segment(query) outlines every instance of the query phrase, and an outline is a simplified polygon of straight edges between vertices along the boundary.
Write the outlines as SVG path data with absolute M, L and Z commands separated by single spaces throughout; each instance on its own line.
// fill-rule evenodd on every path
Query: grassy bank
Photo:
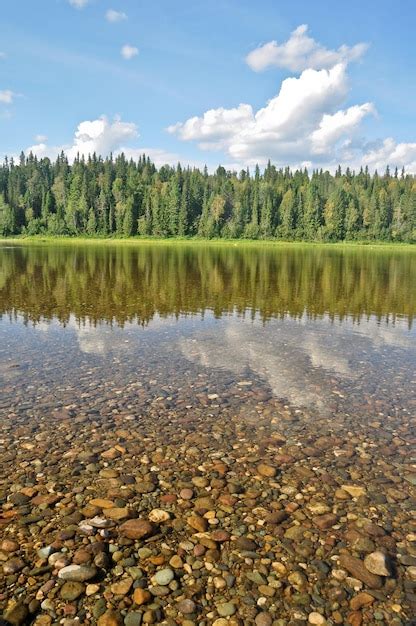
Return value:
M 221 238 L 215 239 L 191 238 L 162 238 L 140 237 L 121 238 L 113 237 L 79 237 L 39 235 L 0 238 L 0 244 L 57 244 L 72 245 L 76 244 L 91 245 L 138 245 L 161 244 L 202 246 L 203 245 L 239 246 L 243 245 L 281 247 L 281 246 L 312 247 L 322 246 L 330 248 L 352 248 L 356 247 L 367 248 L 403 250 L 416 251 L 416 244 L 397 242 L 369 241 L 317 242 L 270 240 L 236 239 L 225 239 Z

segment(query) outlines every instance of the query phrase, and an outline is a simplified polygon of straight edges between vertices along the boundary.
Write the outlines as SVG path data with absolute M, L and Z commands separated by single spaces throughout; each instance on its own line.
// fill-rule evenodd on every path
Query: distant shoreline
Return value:
M 322 247 L 334 249 L 347 248 L 388 249 L 416 251 L 416 245 L 408 242 L 370 241 L 365 240 L 355 241 L 324 242 L 320 241 L 288 241 L 276 239 L 236 239 L 184 237 L 158 238 L 136 236 L 123 238 L 117 237 L 105 237 L 33 235 L 27 236 L 22 235 L 18 236 L 0 238 L 0 244 L 11 243 L 26 244 L 62 244 L 69 245 L 73 244 L 106 245 L 137 245 L 162 244 L 202 246 L 206 245 L 227 246 L 233 247 L 245 245 L 260 247 L 264 246 L 271 247 Z

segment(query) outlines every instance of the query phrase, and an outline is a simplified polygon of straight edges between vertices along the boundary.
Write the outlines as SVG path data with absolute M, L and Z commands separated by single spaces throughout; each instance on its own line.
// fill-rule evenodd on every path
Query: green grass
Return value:
M 321 242 L 288 241 L 276 240 L 226 239 L 221 238 L 215 239 L 192 238 L 180 237 L 170 238 L 142 237 L 138 236 L 128 238 L 106 237 L 91 237 L 83 236 L 79 237 L 38 235 L 27 236 L 23 235 L 15 237 L 0 238 L 0 243 L 37 244 L 59 244 L 72 245 L 76 244 L 103 245 L 115 245 L 170 244 L 174 245 L 183 244 L 197 246 L 205 245 L 228 246 L 264 246 L 279 247 L 284 246 L 309 247 L 324 246 L 330 248 L 350 248 L 359 247 L 383 249 L 406 250 L 416 251 L 416 246 L 410 243 L 375 241 L 367 241 Z

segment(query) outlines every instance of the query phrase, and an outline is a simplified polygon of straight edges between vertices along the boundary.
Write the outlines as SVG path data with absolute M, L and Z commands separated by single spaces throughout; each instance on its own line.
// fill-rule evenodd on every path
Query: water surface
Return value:
M 3 390 L 1 404 L 10 410 L 33 411 L 40 401 L 53 397 L 54 404 L 75 403 L 84 392 L 91 407 L 98 407 L 114 394 L 125 397 L 127 404 L 141 411 L 153 401 L 182 409 L 206 401 L 209 406 L 234 405 L 239 411 L 248 398 L 237 390 L 250 390 L 254 398 L 270 399 L 313 414 L 343 416 L 350 421 L 378 415 L 405 415 L 415 409 L 416 336 L 413 320 L 416 310 L 416 253 L 397 249 L 336 248 L 307 246 L 205 245 L 32 245 L 1 245 L 0 250 L 0 379 Z M 204 381 L 195 388 L 191 381 Z

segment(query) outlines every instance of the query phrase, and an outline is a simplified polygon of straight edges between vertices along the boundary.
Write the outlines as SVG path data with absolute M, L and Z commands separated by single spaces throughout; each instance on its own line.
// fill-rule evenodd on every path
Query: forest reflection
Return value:
M 327 315 L 334 320 L 348 318 L 358 321 L 364 316 L 394 322 L 397 317 L 405 318 L 411 326 L 416 308 L 416 253 L 401 250 L 358 248 L 334 248 L 318 246 L 204 245 L 173 244 L 109 245 L 0 245 L 0 315 L 13 318 L 20 314 L 26 322 L 56 319 L 66 325 L 72 314 L 80 322 L 88 321 L 94 324 L 102 321 L 122 326 L 128 321 L 146 325 L 156 316 L 202 315 L 211 310 L 216 317 L 234 313 L 246 316 L 260 316 L 262 320 L 289 317 L 297 319 L 305 315 L 311 319 Z

